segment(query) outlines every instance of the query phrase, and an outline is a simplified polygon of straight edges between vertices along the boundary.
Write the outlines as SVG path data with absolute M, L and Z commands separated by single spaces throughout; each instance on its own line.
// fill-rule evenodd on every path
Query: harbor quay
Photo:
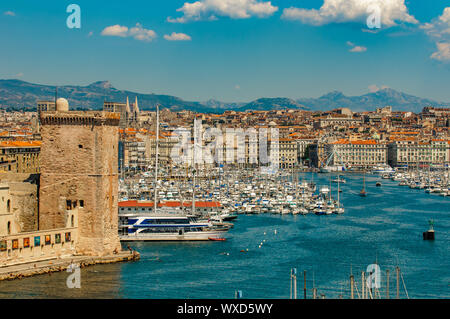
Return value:
M 40 258 L 35 261 L 26 260 L 24 263 L 16 263 L 13 265 L 0 267 L 0 281 L 17 279 L 56 272 L 66 271 L 75 265 L 80 268 L 95 265 L 123 262 L 137 261 L 140 257 L 139 253 L 135 251 L 132 252 L 128 251 L 122 251 L 114 255 L 97 257 L 89 256 L 79 256 L 73 255 L 66 257 Z

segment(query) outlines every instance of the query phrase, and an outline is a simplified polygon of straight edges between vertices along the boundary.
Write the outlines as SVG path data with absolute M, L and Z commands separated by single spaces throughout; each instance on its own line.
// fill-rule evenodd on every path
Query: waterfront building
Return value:
M 423 165 L 429 165 L 442 166 L 448 164 L 450 160 L 449 149 L 449 141 L 443 140 L 420 141 L 413 138 L 402 138 L 404 139 L 395 140 L 389 143 L 389 165 L 394 166 L 410 166 L 415 167 Z
M 129 200 L 127 201 L 123 201 L 118 203 L 119 211 L 118 209 L 119 214 L 134 213 L 149 214 L 154 212 L 154 202 L 146 201 Z M 190 212 L 192 208 L 192 202 L 190 201 L 183 202 L 177 201 L 167 201 L 163 202 L 158 202 L 158 211 L 164 211 L 164 209 L 174 212 L 178 211 L 181 212 L 185 211 Z M 212 212 L 216 211 L 222 207 L 220 202 L 214 201 L 195 201 L 195 210 L 197 213 L 208 214 Z
M 7 141 L 0 141 L 0 172 L 32 173 L 39 173 L 40 169 L 39 162 L 40 151 L 41 145 L 41 141 L 21 141 L 9 140 Z
M 12 265 L 19 263 L 33 262 L 73 255 L 76 253 L 75 246 L 77 239 L 77 227 L 76 212 L 72 211 L 72 217 L 67 220 L 67 224 L 58 229 L 44 230 L 39 230 L 38 207 L 38 179 L 37 175 L 14 173 L 0 173 L 0 267 Z
M 358 168 L 370 168 L 377 165 L 386 164 L 387 162 L 387 148 L 386 144 L 378 142 L 374 140 L 356 140 L 342 139 L 335 142 L 328 144 L 325 146 L 327 154 L 332 155 L 332 162 L 336 165 L 343 165 Z
M 298 153 L 297 144 L 295 140 L 290 138 L 280 138 L 279 141 L 279 167 L 282 168 L 292 168 L 297 165 L 298 159 Z
M 158 149 L 159 151 L 158 162 L 163 166 L 170 166 L 174 159 L 172 159 L 172 152 L 173 148 L 177 145 L 179 141 L 179 137 L 172 132 L 160 132 Z M 151 165 L 155 165 L 156 155 L 156 137 L 154 132 L 149 132 L 145 137 L 145 151 L 146 157 Z
M 317 138 L 306 136 L 296 135 L 291 137 L 296 141 L 297 151 L 297 163 L 310 164 L 311 160 L 310 151 L 313 146 L 313 145 L 317 144 Z
M 143 169 L 149 166 L 148 160 L 146 154 L 146 146 L 144 141 L 140 139 L 136 138 L 132 140 L 121 141 L 123 152 L 123 157 L 119 159 L 123 168 L 126 169 Z
M 314 128 L 318 129 L 336 126 L 347 126 L 345 127 L 359 125 L 363 124 L 361 118 L 357 118 L 352 116 L 350 116 L 345 113 L 343 114 L 330 114 L 325 117 L 322 117 L 318 119 L 314 122 Z

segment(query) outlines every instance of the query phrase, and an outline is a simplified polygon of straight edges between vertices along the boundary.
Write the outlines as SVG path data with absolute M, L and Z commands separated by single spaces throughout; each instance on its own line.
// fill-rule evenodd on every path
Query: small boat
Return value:
M 381 182 L 377 182 L 376 185 L 377 187 L 381 187 Z
M 238 216 L 234 214 L 235 215 L 229 215 L 224 217 L 223 220 L 226 221 L 230 221 L 236 219 Z
M 346 181 L 343 177 L 339 176 L 331 181 L 334 183 L 341 183 L 345 184 L 346 182 Z
M 209 237 L 207 238 L 211 241 L 226 241 L 226 238 L 222 238 L 218 237 L 220 238 L 213 237 Z
M 364 174 L 363 181 L 363 187 L 359 194 L 359 196 L 364 197 L 368 196 L 367 195 L 367 192 L 365 190 L 365 176 Z

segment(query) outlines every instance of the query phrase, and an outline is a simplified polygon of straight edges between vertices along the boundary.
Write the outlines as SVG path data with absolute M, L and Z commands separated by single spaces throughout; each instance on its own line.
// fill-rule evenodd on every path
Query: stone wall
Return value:
M 0 173 L 0 181 L 2 188 L 0 202 L 0 214 L 4 218 L 0 218 L 1 222 L 0 229 L 0 234 L 7 234 L 5 223 L 10 220 L 11 224 L 11 233 L 20 232 L 29 232 L 38 230 L 38 204 L 39 174 L 13 173 Z
M 51 258 L 71 257 L 75 252 L 75 244 L 77 240 L 77 228 L 63 228 L 54 230 L 31 232 L 24 232 L 8 236 L 4 236 L 0 238 L 0 267 L 44 260 Z
M 41 132 L 42 138 L 41 161 L 40 200 L 39 224 L 41 229 L 61 228 L 66 226 L 69 216 L 68 210 L 77 205 L 78 209 L 78 241 L 76 245 L 77 253 L 88 255 L 101 255 L 110 254 L 116 249 L 120 251 L 120 243 L 118 235 L 118 209 L 117 205 L 118 195 L 118 118 L 112 117 L 116 113 L 98 112 L 72 112 L 42 112 L 41 117 Z
M 37 194 L 38 190 L 37 185 L 28 183 L 14 182 L 9 182 L 9 190 L 11 201 L 11 211 L 13 215 L 15 220 L 19 227 L 18 232 L 30 232 L 38 230 L 38 205 Z

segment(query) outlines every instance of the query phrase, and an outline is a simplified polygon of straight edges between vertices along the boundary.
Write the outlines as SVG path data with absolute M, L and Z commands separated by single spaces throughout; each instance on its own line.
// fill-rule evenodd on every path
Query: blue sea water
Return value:
M 357 196 L 362 186 L 362 175 L 346 174 L 347 183 L 342 185 L 341 199 L 346 209 L 346 214 L 325 216 L 239 215 L 234 228 L 228 233 L 226 242 L 170 243 L 131 243 L 130 246 L 141 253 L 141 259 L 135 262 L 93 266 L 81 269 L 81 289 L 67 289 L 66 279 L 69 274 L 64 272 L 12 281 L 0 281 L 0 298 L 25 298 L 233 298 L 236 290 L 241 290 L 244 298 L 289 298 L 290 281 L 290 268 L 297 268 L 298 276 L 299 297 L 303 295 L 303 271 L 306 271 L 308 298 L 312 296 L 313 286 L 327 298 L 349 297 L 349 275 L 353 272 L 359 290 L 361 286 L 361 273 L 370 264 L 377 262 L 381 269 L 381 295 L 385 297 L 386 269 L 390 271 L 390 297 L 394 297 L 396 288 L 395 267 L 399 265 L 403 277 L 400 281 L 400 298 L 406 298 L 403 280 L 410 298 L 450 298 L 450 198 L 427 194 L 422 190 L 409 189 L 389 180 L 382 180 L 382 188 L 374 185 L 380 178 L 373 175 L 366 176 L 367 198 Z M 436 241 L 426 241 L 422 240 L 422 232 L 428 229 L 428 219 L 435 220 Z M 314 174 L 314 180 L 318 185 L 330 185 L 330 174 Z M 336 184 L 332 184 L 333 193 L 336 198 Z M 304 179 L 311 179 L 311 174 L 303 174 Z

